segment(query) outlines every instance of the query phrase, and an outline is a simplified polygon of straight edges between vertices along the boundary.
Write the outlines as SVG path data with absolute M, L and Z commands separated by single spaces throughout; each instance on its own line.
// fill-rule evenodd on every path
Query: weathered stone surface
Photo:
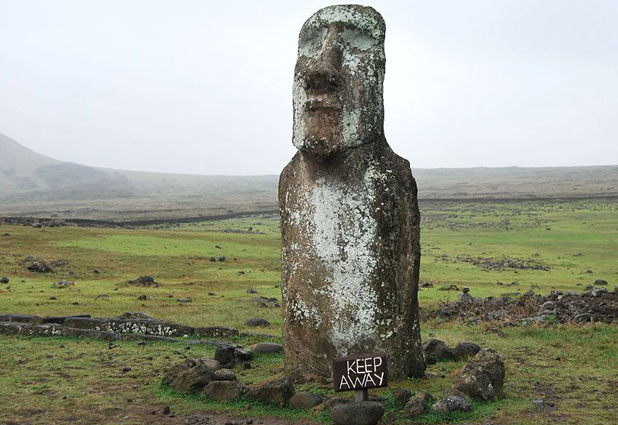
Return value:
M 222 368 L 222 365 L 217 360 L 211 359 L 201 359 L 211 370 L 216 371 Z
M 251 347 L 252 351 L 258 354 L 266 354 L 279 353 L 283 351 L 283 348 L 281 344 L 268 342 L 262 342 L 255 344 Z
M 477 354 L 480 350 L 480 346 L 474 343 L 470 342 L 462 342 L 457 345 L 452 351 L 453 356 L 455 360 L 463 360 L 473 356 Z
M 415 393 L 415 397 L 420 398 L 426 404 L 428 404 L 434 401 L 434 398 L 432 394 L 426 391 L 418 390 Z
M 4 284 L 8 284 L 10 281 L 11 280 L 7 277 L 5 276 L 1 278 L 0 279 L 0 283 Z
M 294 121 L 293 144 L 300 150 L 282 172 L 279 183 L 282 241 L 282 285 L 284 324 L 283 331 L 286 367 L 291 371 L 330 376 L 333 357 L 380 351 L 387 352 L 391 377 L 422 376 L 425 367 L 420 338 L 417 292 L 420 254 L 419 239 L 420 216 L 417 203 L 417 189 L 408 161 L 396 155 L 387 144 L 383 129 L 384 25 L 381 15 L 372 8 L 352 5 L 327 7 L 318 11 L 306 21 L 301 30 L 294 80 Z
M 270 326 L 270 322 L 267 320 L 263 318 L 251 318 L 246 321 L 246 325 L 248 326 L 255 327 L 266 327 Z
M 42 324 L 17 322 L 0 322 L 0 334 L 16 334 L 32 336 L 54 336 L 59 335 L 77 337 L 88 337 L 112 341 L 117 340 L 119 336 L 112 332 L 71 328 L 55 323 L 46 323 Z
M 42 261 L 35 261 L 27 266 L 27 269 L 30 271 L 40 273 L 53 273 L 53 270 L 49 263 L 46 262 L 41 260 Z
M 350 398 L 348 397 L 338 396 L 333 396 L 328 398 L 324 401 L 324 405 L 325 409 L 331 409 L 336 406 L 340 404 L 350 403 L 354 401 Z
M 242 393 L 245 388 L 244 385 L 235 381 L 225 380 L 223 381 L 212 381 L 206 386 L 204 390 L 204 394 L 213 400 L 220 401 L 230 401 L 238 398 Z
M 129 283 L 135 285 L 139 286 L 154 287 L 158 287 L 159 285 L 152 276 L 141 276 L 134 280 L 130 280 Z
M 155 320 L 154 318 L 146 313 L 142 312 L 125 312 L 115 317 L 121 319 L 136 319 L 151 320 Z
M 467 395 L 475 399 L 490 400 L 495 397 L 495 390 L 487 374 L 480 368 L 475 368 L 474 370 L 470 370 L 457 377 L 453 385 L 457 389 Z
M 446 413 L 454 411 L 471 411 L 472 405 L 468 401 L 463 398 L 456 396 L 447 396 L 440 400 L 432 406 L 432 410 L 436 412 L 442 413 Z
M 82 329 L 87 329 L 146 335 L 169 336 L 179 336 L 192 335 L 194 331 L 192 327 L 164 322 L 148 319 L 130 319 L 108 318 L 94 318 L 70 317 L 65 320 L 64 324 L 70 327 Z
M 424 400 L 417 397 L 411 397 L 407 402 L 401 412 L 401 415 L 406 418 L 415 418 L 423 414 L 426 410 L 426 406 Z
M 323 400 L 321 396 L 310 392 L 302 392 L 293 395 L 290 400 L 290 406 L 299 409 L 310 409 L 321 404 Z
M 331 418 L 336 425 L 376 425 L 384 413 L 384 407 L 379 402 L 371 401 L 361 401 L 359 402 L 355 402 L 340 404 L 337 405 L 331 409 Z
M 44 322 L 43 318 L 39 316 L 35 315 L 25 314 L 4 314 L 0 316 L 0 322 L 12 322 L 31 323 L 35 323 L 39 324 Z
M 232 369 L 222 368 L 216 369 L 213 375 L 213 379 L 217 381 L 233 381 L 237 379 L 235 373 Z
M 75 286 L 73 281 L 62 280 L 57 282 L 56 282 L 52 285 L 56 288 L 61 289 L 70 287 Z
M 447 346 L 445 342 L 437 339 L 430 339 L 423 347 L 425 357 L 427 364 L 434 364 L 439 361 L 452 360 L 454 359 L 454 355 L 452 350 Z
M 92 316 L 88 314 L 84 314 L 82 315 L 60 316 L 53 316 L 43 317 L 42 321 L 44 322 L 42 323 L 51 323 L 64 324 L 64 322 L 67 318 L 74 317 L 90 318 Z
M 397 388 L 392 390 L 393 398 L 393 403 L 398 406 L 403 406 L 405 405 L 412 395 L 411 391 L 407 389 L 399 388 Z
M 285 378 L 265 383 L 255 388 L 250 389 L 244 397 L 249 400 L 253 400 L 268 404 L 272 404 L 281 407 L 285 407 L 288 405 L 289 401 L 294 394 L 294 389 L 292 380 L 289 378 Z
M 253 298 L 253 302 L 259 307 L 264 308 L 277 308 L 281 307 L 281 306 L 276 298 L 271 298 L 261 296 Z
M 203 327 L 194 329 L 194 335 L 197 336 L 215 338 L 232 338 L 239 335 L 238 329 L 228 327 L 218 326 L 212 327 Z
M 231 345 L 226 346 L 220 346 L 215 349 L 214 358 L 217 361 L 223 366 L 227 365 L 232 364 L 236 361 L 235 352 L 235 347 Z
M 454 382 L 452 387 L 475 399 L 491 400 L 497 395 L 501 395 L 503 386 L 505 373 L 505 366 L 501 355 L 493 349 L 485 349 L 478 352 L 464 367 L 462 373 Z
M 165 374 L 163 380 L 163 384 L 168 385 L 172 388 L 178 391 L 187 393 L 200 391 L 213 380 L 213 371 L 200 359 L 189 359 L 181 363 L 170 368 Z

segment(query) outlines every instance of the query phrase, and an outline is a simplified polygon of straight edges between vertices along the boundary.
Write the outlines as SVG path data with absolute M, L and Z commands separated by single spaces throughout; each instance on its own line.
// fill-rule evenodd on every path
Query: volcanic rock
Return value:
M 310 392 L 302 392 L 293 395 L 290 400 L 290 406 L 299 409 L 310 409 L 322 403 L 323 400 L 321 396 Z
M 265 383 L 248 391 L 245 397 L 248 400 L 253 400 L 268 404 L 272 404 L 281 407 L 286 407 L 294 393 L 294 386 L 291 378 L 287 377 L 284 378 Z
M 376 425 L 384 413 L 384 407 L 379 402 L 371 401 L 361 401 L 359 402 L 354 402 L 337 405 L 331 409 L 331 418 L 336 425 Z

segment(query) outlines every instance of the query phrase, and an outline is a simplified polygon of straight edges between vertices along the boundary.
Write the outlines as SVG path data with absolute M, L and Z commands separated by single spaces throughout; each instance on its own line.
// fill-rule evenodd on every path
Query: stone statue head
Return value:
M 298 53 L 294 77 L 294 95 L 293 102 L 294 112 L 293 143 L 296 148 L 320 156 L 326 156 L 347 148 L 353 148 L 382 138 L 384 113 L 383 102 L 383 83 L 385 68 L 384 42 L 385 34 L 385 24 L 381 15 L 374 8 L 355 5 L 337 5 L 320 9 L 305 22 L 299 34 Z

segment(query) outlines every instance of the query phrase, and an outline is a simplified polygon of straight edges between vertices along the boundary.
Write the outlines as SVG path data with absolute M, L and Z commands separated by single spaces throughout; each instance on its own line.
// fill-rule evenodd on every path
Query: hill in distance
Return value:
M 170 218 L 208 216 L 255 211 L 277 211 L 277 175 L 253 176 L 219 176 L 158 173 L 105 169 L 56 160 L 37 153 L 0 133 L 0 216 L 23 215 L 41 217 L 85 218 L 118 220 L 122 221 L 149 218 Z M 419 188 L 419 199 L 493 199 L 611 197 L 618 196 L 618 166 L 524 168 L 520 167 L 494 168 L 412 169 Z

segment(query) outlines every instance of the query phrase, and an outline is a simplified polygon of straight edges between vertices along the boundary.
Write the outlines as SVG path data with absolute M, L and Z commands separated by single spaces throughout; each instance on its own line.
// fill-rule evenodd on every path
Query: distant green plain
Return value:
M 0 285 L 0 312 L 58 315 L 89 313 L 95 316 L 114 316 L 126 311 L 143 311 L 159 319 L 197 326 L 225 325 L 253 331 L 244 324 L 249 317 L 265 317 L 272 325 L 258 331 L 281 337 L 281 309 L 260 308 L 251 300 L 258 295 L 280 298 L 280 247 L 278 217 L 265 215 L 246 218 L 132 229 L 68 228 L 40 228 L 0 225 L 0 276 L 10 277 L 9 285 Z M 618 200 L 575 200 L 571 201 L 457 202 L 424 203 L 422 207 L 422 241 L 421 282 L 431 282 L 433 287 L 419 290 L 421 308 L 430 308 L 445 300 L 455 300 L 459 292 L 439 290 L 449 285 L 468 286 L 474 296 L 491 296 L 533 290 L 544 295 L 555 289 L 581 291 L 597 279 L 609 281 L 609 290 L 618 285 Z M 258 406 L 245 413 L 245 403 L 222 404 L 171 393 L 157 384 L 164 368 L 185 356 L 212 355 L 212 349 L 197 345 L 187 352 L 182 343 L 149 343 L 142 347 L 133 342 L 118 343 L 120 347 L 109 351 L 105 342 L 59 338 L 48 339 L 0 336 L 0 419 L 38 423 L 145 423 L 135 405 L 169 405 L 179 414 L 207 410 L 295 419 L 305 418 L 328 423 L 328 415 Z M 482 423 L 535 424 L 540 423 L 609 424 L 618 414 L 618 328 L 614 325 L 554 325 L 497 329 L 491 324 L 468 325 L 431 321 L 422 325 L 423 338 L 436 337 L 453 344 L 467 339 L 503 352 L 507 363 L 506 400 L 477 404 L 472 414 L 452 417 L 425 415 L 415 423 Z M 440 363 L 429 368 L 429 379 L 393 381 L 393 387 L 425 388 L 440 396 L 462 363 Z M 250 384 L 281 373 L 281 356 L 258 356 L 253 369 L 242 371 L 241 379 Z M 50 275 L 28 272 L 23 259 L 28 256 L 67 261 Z M 546 270 L 480 268 L 472 262 L 500 262 L 507 259 L 550 269 Z M 138 287 L 127 282 L 141 275 L 152 275 L 159 287 Z M 556 408 L 538 412 L 531 403 L 536 398 L 553 400 Z M 67 289 L 55 289 L 52 284 L 59 280 L 72 280 L 76 285 Z M 70 397 L 86 394 L 81 402 L 68 405 L 60 398 L 68 393 Z M 123 365 L 130 365 L 134 371 L 126 375 L 117 371 Z M 389 410 L 393 408 L 388 390 L 383 390 Z M 308 386 L 313 390 L 328 394 L 330 389 Z M 257 339 L 244 339 L 238 342 L 249 345 Z M 190 304 L 177 301 L 191 296 Z M 134 395 L 127 402 L 127 392 Z

